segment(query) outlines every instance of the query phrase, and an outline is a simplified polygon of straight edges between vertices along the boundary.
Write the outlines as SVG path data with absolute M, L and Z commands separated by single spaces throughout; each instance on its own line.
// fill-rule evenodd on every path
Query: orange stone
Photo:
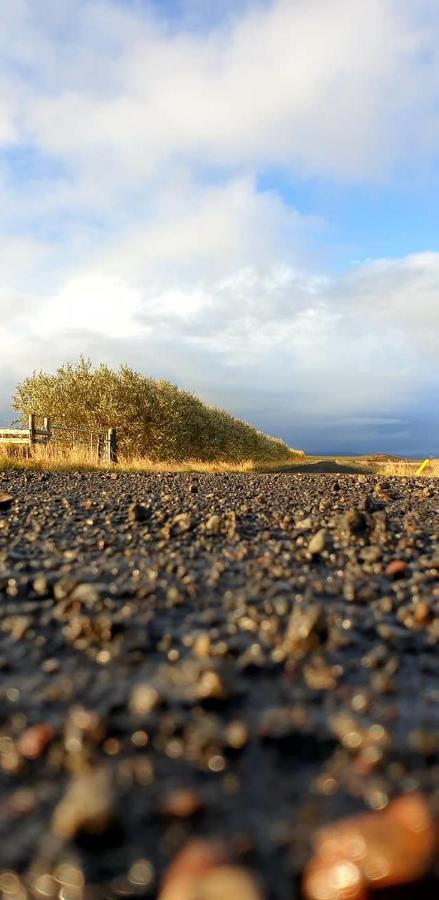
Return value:
M 385 570 L 385 574 L 389 576 L 397 577 L 405 573 L 408 567 L 407 563 L 402 560 L 392 560 L 387 566 Z
M 320 830 L 316 835 L 314 856 L 304 873 L 304 893 L 308 900 L 363 900 L 367 895 L 368 889 L 377 889 L 403 885 L 422 877 L 428 870 L 433 860 L 438 836 L 426 801 L 418 792 L 396 799 L 386 810 L 347 818 Z
M 54 736 L 54 732 L 50 725 L 42 724 L 29 727 L 22 733 L 18 741 L 17 747 L 22 756 L 28 759 L 36 759 L 42 755 Z
M 191 894 L 198 881 L 210 871 L 227 863 L 228 855 L 224 844 L 219 841 L 198 840 L 194 839 L 185 846 L 171 863 L 166 873 L 159 896 L 159 900 L 190 900 Z

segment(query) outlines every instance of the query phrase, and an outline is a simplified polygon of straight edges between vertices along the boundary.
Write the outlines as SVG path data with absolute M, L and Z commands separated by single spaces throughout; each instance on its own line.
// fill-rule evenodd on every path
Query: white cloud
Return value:
M 142 369 L 189 385 L 211 399 L 224 396 L 238 383 L 240 399 L 268 396 L 276 404 L 275 429 L 294 432 L 294 423 L 308 417 L 321 422 L 339 419 L 343 425 L 395 426 L 421 392 L 437 383 L 437 360 L 439 353 L 439 310 L 437 300 L 439 255 L 431 254 L 365 265 L 344 276 L 326 280 L 277 262 L 275 256 L 261 268 L 241 267 L 224 279 L 207 273 L 194 284 L 189 280 L 178 288 L 169 287 L 182 262 L 179 247 L 173 244 L 174 257 L 170 252 L 161 283 L 149 287 L 145 265 L 134 269 L 129 280 L 124 259 L 118 276 L 115 256 L 102 257 L 97 267 L 67 280 L 47 302 L 35 324 L 22 338 L 22 355 L 28 365 L 42 357 L 41 342 L 51 337 L 58 350 L 51 356 L 55 362 L 84 351 L 116 363 L 126 358 Z
M 417 144 L 437 138 L 436 90 L 439 78 L 439 62 L 432 28 L 424 28 L 425 0 L 415 4 L 394 0 L 285 0 L 259 5 L 244 5 L 242 11 L 206 34 L 168 31 L 160 20 L 138 8 L 109 1 L 54 4 L 45 0 L 36 9 L 31 2 L 0 0 L 7 27 L 3 29 L 4 75 L 11 107 L 3 126 L 8 141 L 16 131 L 18 139 L 67 164 L 75 178 L 87 186 L 92 201 L 104 181 L 114 191 L 157 176 L 164 166 L 177 160 L 240 167 L 279 163 L 293 170 L 345 179 L 381 176 L 406 152 L 409 137 L 411 156 Z M 412 128 L 421 115 L 422 129 Z

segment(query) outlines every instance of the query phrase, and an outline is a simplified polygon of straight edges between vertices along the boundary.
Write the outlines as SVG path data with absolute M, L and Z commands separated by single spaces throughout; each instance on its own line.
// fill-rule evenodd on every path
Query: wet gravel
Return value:
M 361 809 L 384 809 L 393 797 L 416 788 L 438 803 L 439 482 L 419 479 L 383 479 L 364 475 L 177 475 L 69 474 L 0 472 L 0 834 L 0 889 L 33 884 L 34 896 L 58 896 L 78 900 L 85 880 L 87 897 L 155 896 L 163 871 L 188 838 L 199 835 L 227 838 L 239 863 L 256 873 L 267 897 L 279 900 L 300 896 L 300 874 L 309 855 L 312 836 L 317 826 Z M 434 896 L 439 883 L 433 874 L 424 895 Z

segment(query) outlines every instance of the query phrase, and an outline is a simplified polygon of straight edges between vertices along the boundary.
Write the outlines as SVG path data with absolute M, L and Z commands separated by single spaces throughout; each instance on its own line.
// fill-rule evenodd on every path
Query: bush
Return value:
M 168 382 L 143 376 L 124 365 L 116 372 L 104 364 L 94 368 L 89 360 L 83 358 L 76 364 L 63 364 L 54 375 L 40 371 L 25 379 L 17 386 L 12 405 L 26 425 L 30 412 L 40 416 L 50 416 L 55 424 L 89 428 L 106 429 L 112 426 L 117 428 L 119 452 L 126 456 L 146 456 L 153 460 L 182 460 L 191 458 L 207 461 L 278 460 L 290 458 L 290 450 L 281 439 L 269 437 L 246 423 L 216 408 L 208 406 L 191 393 L 182 390 Z

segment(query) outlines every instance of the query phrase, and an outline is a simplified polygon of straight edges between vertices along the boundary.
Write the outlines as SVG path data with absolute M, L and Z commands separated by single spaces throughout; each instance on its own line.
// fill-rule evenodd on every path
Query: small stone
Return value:
M 160 703 L 160 696 L 155 687 L 145 683 L 139 683 L 133 688 L 129 703 L 130 712 L 135 715 L 146 715 L 152 712 Z
M 211 670 L 207 670 L 202 672 L 199 680 L 197 693 L 199 698 L 204 699 L 223 699 L 226 697 L 224 686 L 218 674 Z
M 285 640 L 286 649 L 302 655 L 304 653 L 312 649 L 318 645 L 326 630 L 326 625 L 324 619 L 322 606 L 319 604 L 313 604 L 306 606 L 302 606 L 298 604 L 294 607 L 289 619 Z
M 326 545 L 327 533 L 326 529 L 320 529 L 311 539 L 308 545 L 308 552 L 312 555 L 317 555 L 321 553 L 324 549 Z
M 249 736 L 247 728 L 243 721 L 232 721 L 225 727 L 225 737 L 228 744 L 233 750 L 240 750 L 247 744 Z
M 414 605 L 413 611 L 413 615 L 415 620 L 418 624 L 423 624 L 430 619 L 430 609 L 428 605 L 425 601 L 417 601 Z
M 303 518 L 296 522 L 295 526 L 296 530 L 303 532 L 311 529 L 313 524 L 312 519 L 309 517 L 305 517 L 307 518 Z
M 183 533 L 189 531 L 191 527 L 191 517 L 189 513 L 180 513 L 174 517 L 172 524 L 172 528 L 174 532 L 178 532 Z
M 88 606 L 92 606 L 100 600 L 107 590 L 107 585 L 100 583 L 85 582 L 76 585 L 70 595 L 70 600 L 79 602 Z
M 13 640 L 18 641 L 22 639 L 31 625 L 33 620 L 28 616 L 20 615 L 14 617 L 12 624 L 11 631 L 11 636 Z
M 177 855 L 167 870 L 159 896 L 159 900 L 193 900 L 194 895 L 202 897 L 199 893 L 200 882 L 209 871 L 220 867 L 227 863 L 228 855 L 223 843 L 218 841 L 210 841 L 198 839 L 190 841 Z
M 408 568 L 408 564 L 402 560 L 393 560 L 386 566 L 385 575 L 396 578 L 403 576 Z
M 202 900 L 233 900 L 262 900 L 262 895 L 256 882 L 249 872 L 243 868 L 236 866 L 222 866 L 208 872 L 201 881 L 199 891 L 197 886 L 197 896 Z
M 364 532 L 367 527 L 367 518 L 365 514 L 356 509 L 351 508 L 341 517 L 341 524 L 344 531 L 353 534 L 358 534 Z
M 210 533 L 215 534 L 219 533 L 221 526 L 221 519 L 219 515 L 213 514 L 206 520 L 205 527 L 206 532 Z
M 193 653 L 196 657 L 201 658 L 205 658 L 210 655 L 211 647 L 211 642 L 208 633 L 204 633 L 198 635 L 195 639 L 193 645 Z
M 203 803 L 199 795 L 193 790 L 182 788 L 170 792 L 165 795 L 159 805 L 159 811 L 162 816 L 180 818 L 188 818 L 193 816 L 202 809 Z
M 61 800 L 55 808 L 52 821 L 52 830 L 57 837 L 65 841 L 73 839 L 79 832 L 83 831 L 93 834 L 101 834 L 106 830 L 110 822 L 112 813 L 113 797 L 109 772 L 102 768 L 93 771 L 78 775 L 70 784 Z
M 48 595 L 50 590 L 48 578 L 44 574 L 40 574 L 35 577 L 33 584 L 33 589 L 39 596 L 44 597 Z
M 128 520 L 131 522 L 138 522 L 140 523 L 148 521 L 152 515 L 152 511 L 150 507 L 143 504 L 134 503 L 129 506 L 128 511 Z
M 317 658 L 310 663 L 304 666 L 303 673 L 306 684 L 313 690 L 333 690 L 337 684 L 337 680 L 334 671 L 334 667 L 327 665 L 323 659 Z
M 9 494 L 5 493 L 0 493 L 0 511 L 7 511 L 11 506 L 13 502 L 13 496 Z
M 426 873 L 433 860 L 436 842 L 435 829 L 427 803 L 420 794 L 411 794 L 399 798 L 382 811 L 363 814 L 344 819 L 321 829 L 315 838 L 315 855 L 304 874 L 303 893 L 308 900 L 336 899 L 363 900 L 369 896 L 369 889 L 376 890 L 401 886 L 420 878 Z
M 17 743 L 17 747 L 22 756 L 28 759 L 35 759 L 41 756 L 54 737 L 54 732 L 52 727 L 46 724 L 42 724 L 29 727 L 22 733 Z
M 376 562 L 380 560 L 382 555 L 380 547 L 376 545 L 367 545 L 361 549 L 360 554 L 359 553 L 361 559 L 368 563 L 372 563 Z

